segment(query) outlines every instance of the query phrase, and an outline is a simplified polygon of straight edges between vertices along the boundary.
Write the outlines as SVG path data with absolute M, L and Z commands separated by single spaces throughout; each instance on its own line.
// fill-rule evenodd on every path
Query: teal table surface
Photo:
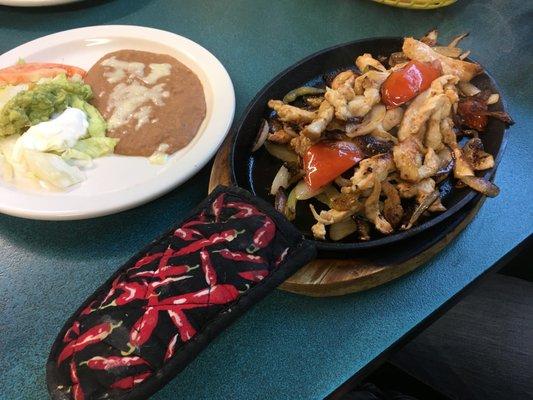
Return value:
M 237 118 L 254 94 L 277 73 L 316 50 L 347 41 L 374 36 L 420 35 L 432 27 L 439 27 L 445 39 L 464 31 L 472 32 L 464 45 L 497 78 L 516 124 L 510 129 L 508 145 L 495 181 L 503 190 L 499 197 L 486 201 L 478 216 L 458 238 L 428 264 L 411 274 L 374 290 L 336 298 L 309 298 L 275 291 L 216 339 L 190 366 L 152 398 L 157 399 L 289 399 L 318 399 L 324 397 L 349 378 L 528 236 L 532 232 L 533 110 L 532 90 L 533 2 L 521 0 L 461 0 L 445 9 L 423 12 L 396 9 L 361 0 L 218 0 L 206 1 L 135 0 L 87 1 L 71 6 L 35 9 L 0 7 L 0 49 L 1 53 L 43 35 L 72 28 L 101 24 L 133 24 L 159 28 L 186 36 L 212 51 L 226 67 L 233 80 L 237 97 Z M 46 399 L 45 365 L 51 343 L 65 320 L 90 293 L 136 250 L 175 222 L 206 195 L 209 172 L 208 166 L 190 180 L 162 198 L 135 209 L 112 216 L 77 222 L 38 222 L 0 215 L 0 399 Z

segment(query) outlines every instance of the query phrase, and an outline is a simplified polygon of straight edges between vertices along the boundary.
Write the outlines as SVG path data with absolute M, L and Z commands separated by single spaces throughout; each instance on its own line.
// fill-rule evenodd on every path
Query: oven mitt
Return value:
M 180 372 L 214 337 L 299 268 L 315 257 L 316 251 L 313 245 L 304 239 L 301 233 L 267 203 L 252 196 L 242 189 L 219 187 L 193 212 L 183 221 L 135 255 L 86 301 L 66 323 L 54 343 L 47 364 L 47 383 L 52 399 L 145 399 L 158 390 Z

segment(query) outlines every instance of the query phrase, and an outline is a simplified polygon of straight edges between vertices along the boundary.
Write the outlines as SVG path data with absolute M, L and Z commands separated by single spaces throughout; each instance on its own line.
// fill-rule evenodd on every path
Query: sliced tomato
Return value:
M 308 186 L 313 190 L 319 189 L 329 183 L 363 159 L 363 153 L 354 143 L 346 141 L 322 141 L 310 147 L 304 156 L 303 161 L 305 173 L 305 180 Z
M 24 83 L 35 82 L 42 78 L 52 78 L 60 74 L 65 74 L 69 77 L 77 74 L 83 77 L 86 73 L 86 71 L 80 68 L 73 66 L 55 63 L 39 63 L 23 63 L 14 65 L 0 70 L 0 84 L 9 84 L 14 85 Z
M 410 61 L 400 70 L 392 72 L 382 85 L 381 92 L 382 102 L 389 108 L 393 108 L 405 103 L 413 98 L 423 91 L 429 88 L 433 80 L 442 75 L 442 69 L 439 61 L 435 61 L 431 63 L 420 62 L 416 61 Z

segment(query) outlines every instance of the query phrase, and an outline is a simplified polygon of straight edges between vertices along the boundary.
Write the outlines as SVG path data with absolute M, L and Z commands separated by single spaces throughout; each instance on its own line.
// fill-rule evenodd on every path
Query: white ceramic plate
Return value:
M 106 215 L 129 209 L 149 201 L 171 190 L 185 181 L 205 165 L 220 146 L 232 123 L 235 107 L 234 89 L 228 73 L 219 61 L 208 51 L 193 41 L 172 33 L 145 27 L 115 25 L 89 27 L 65 31 L 40 38 L 18 47 L 0 56 L 0 68 L 12 65 L 22 58 L 29 62 L 37 61 L 66 63 L 88 69 L 100 58 L 107 53 L 122 49 L 133 49 L 170 54 L 196 73 L 202 83 L 207 107 L 206 117 L 196 136 L 190 144 L 172 155 L 164 165 L 151 165 L 147 158 L 113 155 L 96 159 L 94 167 L 85 171 L 87 179 L 66 192 L 31 192 L 18 189 L 0 180 L 0 212 L 26 218 L 49 220 L 74 220 Z
M 33 7 L 48 6 L 57 5 L 78 2 L 82 0 L 0 0 L 0 5 L 12 6 L 25 7 Z

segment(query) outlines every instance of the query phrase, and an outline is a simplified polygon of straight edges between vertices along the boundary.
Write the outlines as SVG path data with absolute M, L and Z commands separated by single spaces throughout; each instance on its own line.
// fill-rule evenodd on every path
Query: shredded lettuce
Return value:
M 69 105 L 69 106 L 80 109 L 82 111 L 86 113 L 89 124 L 88 131 L 88 135 L 91 137 L 105 137 L 107 127 L 107 123 L 97 109 L 86 101 L 85 102 L 82 98 L 73 96 Z
M 24 157 L 28 170 L 38 179 L 42 180 L 60 189 L 65 189 L 84 180 L 85 176 L 79 168 L 70 165 L 59 156 L 54 154 L 30 150 L 25 150 Z
M 22 186 L 33 187 L 37 188 L 41 186 L 63 189 L 85 180 L 84 173 L 77 167 L 71 165 L 56 154 L 24 149 L 19 157 L 14 157 L 13 151 L 16 143 L 20 136 L 18 135 L 14 135 L 4 138 L 0 138 L 0 154 L 2 178 L 7 182 L 24 183 Z
M 73 148 L 78 151 L 86 154 L 92 158 L 96 158 L 113 152 L 114 148 L 118 141 L 118 139 L 106 137 L 89 137 L 91 138 L 82 139 L 77 142 Z

